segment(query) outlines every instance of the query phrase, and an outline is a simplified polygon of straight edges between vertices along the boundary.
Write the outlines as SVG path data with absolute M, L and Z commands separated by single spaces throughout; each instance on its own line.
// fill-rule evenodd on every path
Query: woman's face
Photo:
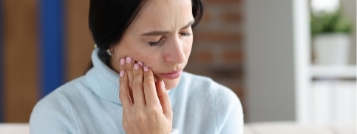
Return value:
M 134 21 L 130 25 L 119 43 L 114 46 L 114 54 L 112 58 L 115 58 L 115 63 L 111 65 L 117 70 L 119 64 L 118 59 L 126 57 L 130 57 L 137 61 L 142 62 L 153 70 L 154 74 L 159 80 L 163 80 L 167 89 L 171 89 L 177 86 L 181 75 L 177 75 L 176 71 L 182 71 L 186 65 L 191 51 L 193 40 L 193 36 L 191 26 L 194 22 L 194 18 L 192 14 L 192 9 L 191 0 L 149 0 L 144 5 Z

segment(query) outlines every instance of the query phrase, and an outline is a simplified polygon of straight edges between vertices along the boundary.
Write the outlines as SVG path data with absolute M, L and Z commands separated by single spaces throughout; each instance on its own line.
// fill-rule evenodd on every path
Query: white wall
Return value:
M 345 12 L 344 12 L 351 21 L 353 21 L 354 26 L 355 30 L 357 28 L 356 25 L 356 0 L 340 0 L 341 4 L 342 7 Z M 351 58 L 351 62 L 352 64 L 356 64 L 356 32 L 354 29 L 354 33 L 351 36 L 352 41 Z

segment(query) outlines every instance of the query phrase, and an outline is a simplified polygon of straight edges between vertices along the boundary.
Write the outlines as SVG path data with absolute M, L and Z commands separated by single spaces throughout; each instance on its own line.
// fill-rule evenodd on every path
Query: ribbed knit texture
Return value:
M 30 130 L 31 134 L 124 134 L 125 132 L 122 126 L 122 106 L 119 97 L 119 79 L 118 74 L 101 61 L 98 55 L 98 49 L 95 49 L 92 54 L 92 60 L 94 67 L 88 71 L 85 75 L 69 82 L 60 87 L 39 101 L 34 108 L 30 120 Z M 199 76 L 184 72 L 177 87 L 168 91 L 173 112 L 173 128 L 180 134 L 243 134 L 243 116 L 241 104 L 236 95 L 229 89 L 211 80 L 210 78 Z

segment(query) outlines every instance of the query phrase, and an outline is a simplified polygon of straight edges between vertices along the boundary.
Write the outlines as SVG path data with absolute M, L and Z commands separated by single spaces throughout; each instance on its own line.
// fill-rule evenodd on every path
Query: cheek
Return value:
M 138 42 L 133 39 L 126 37 L 127 38 L 123 38 L 123 40 L 118 44 L 117 44 L 115 48 L 118 56 L 121 57 L 126 57 L 128 56 L 137 60 L 137 58 L 139 58 L 141 54 L 143 54 L 141 49 L 143 49 Z
M 192 47 L 193 43 L 193 36 L 188 37 L 185 41 L 184 39 L 185 43 L 184 48 L 183 48 L 185 55 L 186 53 L 187 58 L 188 58 L 191 52 Z

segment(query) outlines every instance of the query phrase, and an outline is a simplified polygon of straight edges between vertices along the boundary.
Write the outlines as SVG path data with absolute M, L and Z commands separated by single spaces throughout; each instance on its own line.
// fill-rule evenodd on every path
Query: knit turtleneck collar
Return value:
M 121 103 L 119 99 L 119 77 L 118 73 L 113 70 L 106 65 L 105 62 L 100 59 L 99 54 L 99 49 L 97 48 L 93 50 L 91 57 L 93 65 L 93 68 L 92 68 L 87 72 L 85 76 L 87 80 L 90 89 L 97 95 L 103 99 L 119 104 L 121 104 Z

